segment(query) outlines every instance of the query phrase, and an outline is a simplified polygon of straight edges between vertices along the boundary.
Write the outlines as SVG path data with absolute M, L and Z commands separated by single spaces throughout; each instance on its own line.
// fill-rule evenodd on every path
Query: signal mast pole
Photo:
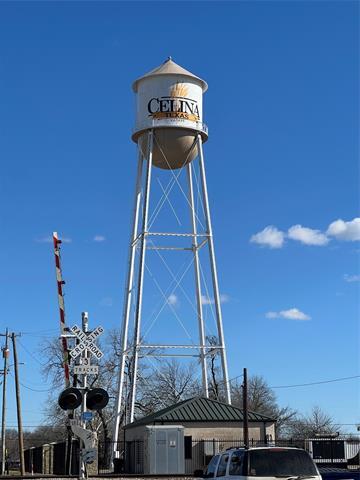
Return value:
M 82 394 L 83 398 L 81 408 L 81 415 L 82 421 L 81 426 L 86 429 L 86 422 L 83 415 L 87 410 L 86 406 L 87 386 L 87 375 L 88 374 L 84 373 L 82 379 L 83 377 L 82 388 Z M 86 476 L 86 465 L 83 458 L 83 446 L 79 450 L 79 454 L 80 456 L 79 460 L 80 478 L 85 480 Z M 82 329 L 85 334 L 88 332 L 88 312 L 82 312 Z M 80 362 L 82 362 L 82 359 L 88 359 L 88 353 L 86 349 L 82 354 Z M 79 443 L 82 443 L 81 439 Z

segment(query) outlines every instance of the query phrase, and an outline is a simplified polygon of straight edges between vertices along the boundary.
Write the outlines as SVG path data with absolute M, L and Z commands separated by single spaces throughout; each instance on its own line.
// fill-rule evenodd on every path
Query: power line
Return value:
M 32 388 L 29 386 L 25 384 L 20 381 L 19 380 L 20 385 L 25 388 L 31 391 L 36 392 L 48 392 L 54 390 L 54 388 L 44 389 L 40 389 L 42 390 Z M 10 375 L 12 375 L 11 373 L 10 371 Z
M 52 328 L 50 329 L 35 330 L 33 331 L 21 332 L 22 335 L 34 335 L 44 333 L 57 332 L 58 330 L 59 329 Z
M 354 376 L 344 377 L 333 379 L 328 380 L 311 382 L 307 383 L 297 384 L 283 385 L 273 386 L 269 386 L 269 388 L 274 389 L 302 387 L 307 386 L 317 385 L 330 383 L 343 381 L 360 378 L 360 375 L 356 375 Z M 231 383 L 233 381 L 243 377 L 243 375 L 238 375 L 228 380 L 228 383 Z M 227 382 L 221 381 L 217 382 L 218 385 L 226 383 Z
M 32 357 L 42 368 L 43 366 L 44 368 L 45 364 L 41 363 L 37 357 L 29 350 L 23 344 L 19 339 L 18 342 L 23 349 L 24 349 L 26 353 Z
M 336 382 L 349 380 L 352 379 L 360 378 L 360 375 L 354 375 L 356 376 L 345 377 L 328 380 L 312 382 L 300 384 L 286 385 L 272 386 L 268 387 L 274 389 L 279 388 L 291 388 L 309 386 L 323 384 Z
M 54 389 L 52 388 L 44 390 L 42 390 L 34 389 L 26 385 L 21 382 L 18 382 L 22 385 L 21 386 L 31 391 L 36 392 L 48 392 L 52 390 Z

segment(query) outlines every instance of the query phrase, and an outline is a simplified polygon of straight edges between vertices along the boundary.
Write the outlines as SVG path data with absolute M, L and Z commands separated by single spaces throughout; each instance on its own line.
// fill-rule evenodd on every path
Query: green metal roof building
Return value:
M 194 397 L 158 411 L 152 414 L 139 419 L 130 424 L 125 427 L 127 429 L 142 425 L 154 425 L 179 424 L 183 425 L 191 423 L 230 423 L 238 425 L 243 422 L 243 410 L 237 407 L 218 401 L 203 397 Z M 274 419 L 258 413 L 249 411 L 248 422 L 275 423 Z
M 136 420 L 132 423 L 125 426 L 125 435 L 127 440 L 141 440 L 144 436 L 145 427 L 160 425 L 165 426 L 180 426 L 184 427 L 184 433 L 185 437 L 190 437 L 197 440 L 211 440 L 215 439 L 227 441 L 243 439 L 243 410 L 235 406 L 204 397 L 194 397 L 158 411 L 152 414 Z M 276 420 L 267 416 L 254 412 L 250 411 L 248 416 L 249 430 L 249 438 L 255 441 L 263 441 L 266 439 L 275 440 L 275 428 Z
M 214 454 L 233 446 L 241 446 L 243 441 L 243 409 L 221 402 L 203 397 L 194 397 L 158 411 L 152 414 L 139 419 L 123 428 L 121 441 L 126 443 L 127 450 L 131 452 L 128 472 L 135 473 L 141 471 L 147 473 L 169 473 L 168 466 L 170 457 L 175 458 L 180 462 L 176 467 L 176 473 L 184 473 L 191 474 L 197 469 L 203 469 L 211 459 Z M 255 445 L 275 440 L 275 419 L 255 412 L 248 412 L 249 440 Z M 153 471 L 153 462 L 159 469 Z

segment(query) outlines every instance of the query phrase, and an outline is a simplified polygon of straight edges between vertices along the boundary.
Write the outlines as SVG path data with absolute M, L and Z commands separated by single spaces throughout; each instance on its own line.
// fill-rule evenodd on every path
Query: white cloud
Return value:
M 281 311 L 280 312 L 280 316 L 286 319 L 295 320 L 309 320 L 312 318 L 311 317 L 303 312 L 296 308 L 290 308 L 292 309 Z
M 298 224 L 293 226 L 289 228 L 288 233 L 288 237 L 293 240 L 299 241 L 304 244 L 309 245 L 323 246 L 328 244 L 329 240 L 325 234 L 318 230 L 305 227 Z
M 295 320 L 306 321 L 311 319 L 311 317 L 303 312 L 296 308 L 292 308 L 287 310 L 283 310 L 279 312 L 275 312 L 271 311 L 265 314 L 266 318 L 274 319 L 275 318 L 282 318 L 291 320 Z
M 211 305 L 215 303 L 215 300 L 212 298 L 202 295 L 201 297 L 201 301 L 202 305 Z M 230 296 L 226 294 L 220 294 L 220 303 L 228 303 L 230 300 Z
M 50 236 L 46 236 L 48 237 L 43 237 L 35 239 L 36 242 L 41 243 L 51 243 L 53 242 L 53 238 Z
M 106 239 L 106 237 L 102 235 L 95 235 L 93 239 L 94 242 L 104 242 Z
M 223 303 L 228 303 L 230 300 L 230 296 L 226 294 L 220 294 L 220 302 Z
M 177 296 L 173 293 L 169 295 L 167 299 L 167 303 L 170 305 L 177 305 L 179 301 Z
M 346 221 L 339 219 L 335 221 L 330 224 L 327 230 L 327 235 L 333 236 L 339 240 L 350 241 L 355 241 L 360 240 L 360 216 L 350 221 Z
M 112 307 L 113 305 L 113 301 L 112 297 L 103 297 L 100 302 L 100 306 L 107 307 Z
M 353 282 L 359 282 L 360 280 L 360 275 L 354 275 L 344 274 L 344 279 L 345 281 L 350 283 Z
M 201 301 L 202 305 L 209 305 L 214 303 L 214 299 L 208 297 L 204 295 L 201 296 Z
M 35 239 L 36 242 L 41 243 L 53 243 L 53 237 L 51 236 L 45 236 L 47 237 L 42 237 Z M 61 237 L 58 239 L 60 239 L 62 243 L 71 243 L 72 241 L 72 239 L 68 237 Z
M 284 243 L 285 234 L 274 226 L 266 226 L 262 231 L 255 234 L 251 236 L 250 241 L 251 243 L 255 243 L 263 246 L 267 246 L 273 249 L 283 248 L 282 247 Z

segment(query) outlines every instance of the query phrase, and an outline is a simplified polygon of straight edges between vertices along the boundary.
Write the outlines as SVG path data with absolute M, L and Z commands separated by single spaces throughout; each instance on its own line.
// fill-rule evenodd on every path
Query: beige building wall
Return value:
M 216 422 L 212 423 L 205 422 L 207 423 L 198 423 L 190 424 L 188 423 L 184 424 L 185 430 L 185 435 L 192 436 L 194 440 L 199 439 L 225 439 L 223 440 L 243 439 L 243 430 L 242 426 L 238 426 L 232 422 L 223 422 L 220 424 Z M 270 423 L 264 424 L 260 422 L 253 423 L 249 421 L 249 438 L 251 439 L 258 440 L 263 439 L 267 434 L 269 438 L 275 439 L 275 423 Z
M 243 439 L 243 428 L 232 422 L 213 422 L 197 422 L 191 423 L 187 422 L 183 424 L 185 436 L 191 436 L 195 440 L 210 440 L 214 439 L 221 440 L 230 440 Z M 275 440 L 275 422 L 270 422 L 265 424 L 262 422 L 249 422 L 249 438 L 255 440 L 264 439 L 266 434 L 270 440 Z M 125 438 L 126 441 L 139 440 L 144 440 L 146 427 L 144 424 L 140 426 L 133 427 L 125 430 L 125 436 L 122 434 L 120 438 Z M 179 421 L 173 424 L 165 424 L 169 426 L 180 425 Z

